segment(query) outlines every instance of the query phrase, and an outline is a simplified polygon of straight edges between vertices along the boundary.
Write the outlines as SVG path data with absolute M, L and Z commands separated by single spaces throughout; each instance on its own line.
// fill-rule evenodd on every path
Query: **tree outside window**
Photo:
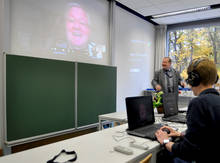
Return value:
M 219 77 L 220 75 L 220 26 L 213 26 L 209 27 L 195 28 L 182 30 L 170 31 L 168 34 L 169 38 L 168 47 L 168 54 L 172 59 L 173 63 L 173 67 L 179 71 L 180 71 L 182 77 L 185 79 L 187 78 L 187 68 L 192 59 L 194 59 L 200 57 L 207 57 L 215 62 L 217 66 Z

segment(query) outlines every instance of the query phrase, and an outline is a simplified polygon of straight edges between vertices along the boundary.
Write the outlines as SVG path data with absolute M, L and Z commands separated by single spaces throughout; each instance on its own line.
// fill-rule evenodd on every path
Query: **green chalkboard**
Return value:
M 84 126 L 98 122 L 98 115 L 103 114 L 114 112 L 116 111 L 116 76 L 117 76 L 116 72 L 116 67 L 105 66 L 99 65 L 80 63 L 78 63 L 78 80 L 77 97 L 78 101 L 77 102 L 77 108 L 78 126 Z
M 75 113 L 74 109 L 75 103 L 75 63 L 71 62 L 36 58 L 30 57 L 11 55 L 6 55 L 6 112 L 7 134 L 7 141 L 11 141 L 40 135 L 64 130 L 74 128 L 75 126 Z

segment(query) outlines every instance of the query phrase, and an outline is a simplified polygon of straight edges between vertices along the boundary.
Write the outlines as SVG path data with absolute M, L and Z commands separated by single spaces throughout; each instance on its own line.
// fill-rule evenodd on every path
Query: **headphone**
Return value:
M 186 80 L 187 83 L 193 87 L 195 87 L 199 85 L 201 81 L 201 78 L 199 73 L 195 70 L 199 63 L 200 63 L 205 60 L 207 59 L 205 58 L 198 58 L 200 59 L 196 59 L 191 62 L 193 68 L 192 70 L 188 72 L 188 78 Z M 217 83 L 219 78 L 218 73 L 216 79 L 215 84 Z

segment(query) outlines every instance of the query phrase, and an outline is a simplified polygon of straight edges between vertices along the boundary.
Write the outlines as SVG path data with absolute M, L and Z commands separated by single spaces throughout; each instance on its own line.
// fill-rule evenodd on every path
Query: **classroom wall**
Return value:
M 4 104 L 4 84 L 3 86 L 4 79 L 3 81 L 4 76 L 3 71 L 4 73 L 3 66 L 3 52 L 8 51 L 10 46 L 9 41 L 10 34 L 9 30 L 9 19 L 10 15 L 9 10 L 9 1 L 7 0 L 0 0 L 0 147 L 3 148 L 3 143 L 4 119 L 4 114 L 3 110 Z
M 0 99 L 0 140 L 4 139 L 3 138 L 3 134 L 2 136 L 3 132 L 3 94 L 2 96 L 3 88 L 3 84 L 1 79 L 0 82 L 0 94 L 1 92 Z M 3 77 L 2 68 L 2 55 L 0 55 L 0 79 L 4 78 Z M 0 147 L 1 149 L 2 146 L 2 142 L 1 140 Z
M 151 88 L 151 81 L 153 77 L 154 67 L 155 40 L 155 32 L 154 25 L 142 19 L 123 9 L 119 7 L 115 7 L 115 12 L 115 64 L 117 67 L 117 111 L 125 111 L 126 108 L 125 103 L 125 98 L 129 96 L 138 96 L 143 95 L 143 91 L 147 88 Z
M 0 57 L 0 140 L 2 140 L 2 136 L 3 124 L 3 94 L 2 96 L 3 92 L 3 82 L 2 84 L 3 80 L 2 82 L 3 76 L 3 69 L 2 71 L 3 67 L 2 65 L 3 59 L 1 58 L 3 58 L 1 54 Z M 2 49 L 0 46 L 0 51 L 2 51 Z M 0 149 L 2 145 L 0 142 Z M 1 46 L 1 42 L 0 40 L 0 44 Z M 0 14 L 1 16 L 1 12 Z
M 1 0 L 0 1 L 0 140 L 4 139 L 3 138 L 3 134 L 2 136 L 3 132 L 3 79 L 2 81 L 3 77 L 3 54 L 2 56 L 3 48 L 3 20 L 4 4 L 3 2 L 5 1 Z M 2 140 L 0 143 L 0 148 L 2 148 Z
M 3 77 L 3 69 L 2 71 L 3 67 L 2 65 L 3 61 L 3 58 L 1 54 L 0 56 L 0 148 L 2 148 L 3 138 L 3 79 L 2 81 Z

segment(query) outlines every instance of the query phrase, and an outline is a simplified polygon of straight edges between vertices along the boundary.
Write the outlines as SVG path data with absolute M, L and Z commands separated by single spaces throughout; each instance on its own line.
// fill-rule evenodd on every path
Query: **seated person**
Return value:
M 217 82 L 218 78 L 216 66 L 213 61 L 206 58 L 200 58 L 192 61 L 187 70 L 188 76 L 187 82 L 190 86 L 195 96 L 199 96 L 191 100 L 189 104 L 187 114 L 187 129 L 184 136 L 178 132 L 167 126 L 163 127 L 155 133 L 156 137 L 160 144 L 164 145 L 173 157 L 173 163 L 177 158 L 179 163 L 188 161 L 189 162 L 196 161 L 196 163 L 211 162 L 219 162 L 218 150 L 215 149 L 220 146 L 219 136 L 217 133 L 220 129 L 220 98 L 219 94 L 217 90 L 212 87 Z M 177 142 L 173 142 L 168 139 L 171 137 L 183 137 Z M 170 131 L 165 133 L 164 128 L 168 129 Z

